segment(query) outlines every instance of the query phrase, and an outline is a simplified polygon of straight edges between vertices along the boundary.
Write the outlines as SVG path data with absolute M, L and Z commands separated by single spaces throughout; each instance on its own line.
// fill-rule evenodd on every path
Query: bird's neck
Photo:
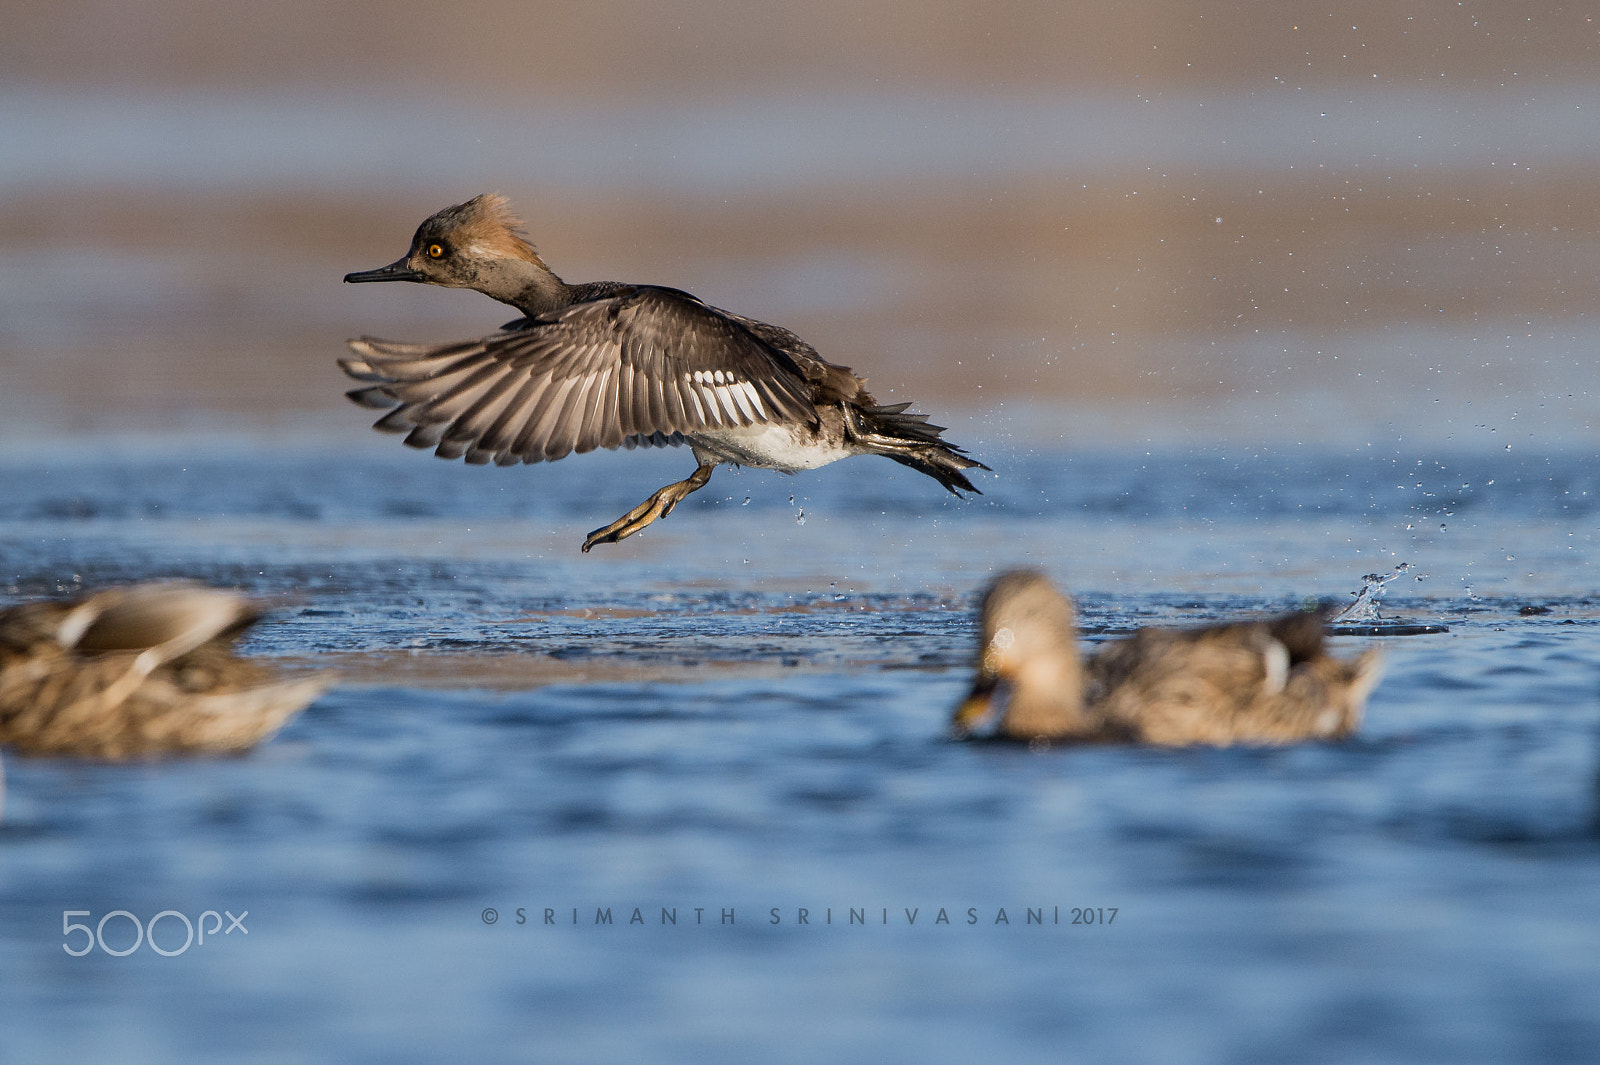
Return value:
M 568 305 L 571 301 L 571 288 L 535 256 L 532 260 L 517 258 L 496 259 L 479 268 L 472 287 L 492 298 L 515 307 L 530 317 L 537 317 Z
M 1034 657 L 1024 667 L 1025 675 L 1015 678 L 1003 728 L 1016 735 L 1064 738 L 1090 736 L 1096 731 L 1097 725 L 1085 706 L 1085 680 L 1081 664 L 1076 653 Z

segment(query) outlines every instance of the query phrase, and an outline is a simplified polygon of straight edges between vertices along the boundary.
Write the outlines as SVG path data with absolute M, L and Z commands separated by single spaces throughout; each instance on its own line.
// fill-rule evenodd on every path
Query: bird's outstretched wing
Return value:
M 347 394 L 359 404 L 391 410 L 373 426 L 381 430 L 407 433 L 406 444 L 476 464 L 551 461 L 593 449 L 677 443 L 693 432 L 791 421 L 813 423 L 817 419 L 807 385 L 790 359 L 738 321 L 677 290 L 647 286 L 630 286 L 483 338 L 444 344 L 403 344 L 366 337 L 348 342 L 357 357 L 340 359 L 342 369 L 365 386 Z

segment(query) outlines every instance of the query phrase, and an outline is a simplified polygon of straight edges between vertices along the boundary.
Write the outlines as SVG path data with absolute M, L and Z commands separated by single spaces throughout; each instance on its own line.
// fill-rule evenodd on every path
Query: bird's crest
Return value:
M 543 264 L 534 248 L 526 238 L 523 221 L 511 210 L 508 199 L 498 193 L 485 193 L 439 212 L 428 221 L 435 224 L 440 232 L 449 234 L 457 244 L 473 253 L 487 257 L 516 258 Z

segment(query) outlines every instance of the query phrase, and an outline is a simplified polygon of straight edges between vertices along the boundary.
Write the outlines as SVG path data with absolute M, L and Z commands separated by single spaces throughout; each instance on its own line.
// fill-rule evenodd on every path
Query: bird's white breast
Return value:
M 782 425 L 757 425 L 748 427 L 696 431 L 688 437 L 697 454 L 704 454 L 722 462 L 789 472 L 816 468 L 861 452 L 806 426 Z

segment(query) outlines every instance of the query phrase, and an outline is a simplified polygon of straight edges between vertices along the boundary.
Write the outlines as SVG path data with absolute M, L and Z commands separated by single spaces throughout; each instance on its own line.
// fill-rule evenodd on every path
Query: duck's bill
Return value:
M 968 736 L 978 729 L 991 714 L 999 681 L 997 677 L 984 676 L 980 675 L 975 682 L 973 689 L 955 710 L 951 724 L 952 731 L 959 739 Z
M 348 273 L 344 277 L 344 283 L 359 283 L 405 281 L 420 282 L 425 280 L 424 275 L 409 266 L 404 258 L 388 265 L 374 270 Z

